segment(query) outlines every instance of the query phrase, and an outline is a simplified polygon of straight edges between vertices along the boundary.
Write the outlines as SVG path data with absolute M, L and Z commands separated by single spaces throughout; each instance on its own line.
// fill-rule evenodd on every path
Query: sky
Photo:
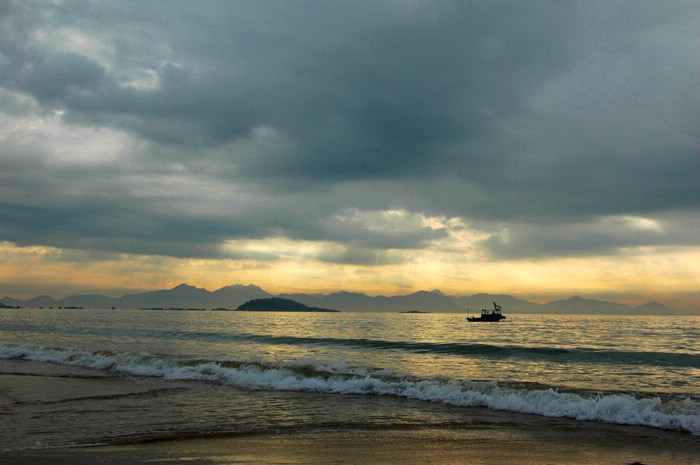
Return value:
M 700 1 L 358 1 L 0 1 L 0 296 L 27 297 L 98 293 L 112 295 L 172 287 L 182 282 L 212 290 L 231 284 L 255 284 L 272 293 L 354 291 L 388 296 L 438 288 L 447 294 L 506 293 L 540 302 L 577 295 L 635 305 L 654 300 L 679 308 L 700 307 Z

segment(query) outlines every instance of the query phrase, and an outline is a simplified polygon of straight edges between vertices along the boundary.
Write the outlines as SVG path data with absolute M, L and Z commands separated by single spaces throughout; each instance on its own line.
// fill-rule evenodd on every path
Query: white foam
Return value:
M 700 436 L 700 403 L 689 398 L 681 401 L 663 401 L 658 398 L 637 398 L 628 394 L 599 394 L 587 397 L 574 393 L 564 393 L 551 389 L 515 389 L 502 387 L 494 382 L 478 382 L 441 378 L 417 378 L 386 370 L 372 372 L 362 368 L 352 368 L 343 363 L 326 365 L 307 359 L 275 364 L 254 360 L 238 363 L 228 363 L 212 361 L 191 364 L 179 364 L 175 361 L 145 353 L 125 353 L 109 355 L 76 350 L 54 349 L 37 346 L 4 344 L 0 341 L 0 358 L 30 360 L 121 372 L 136 376 L 158 377 L 163 379 L 209 381 L 243 388 L 261 390 L 284 390 L 346 394 L 387 395 L 460 406 L 479 406 L 499 410 L 610 423 L 648 426 L 665 429 L 686 431 Z

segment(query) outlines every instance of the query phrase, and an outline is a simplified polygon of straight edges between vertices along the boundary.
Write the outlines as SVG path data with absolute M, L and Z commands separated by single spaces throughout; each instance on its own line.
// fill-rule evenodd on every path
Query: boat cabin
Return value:
M 493 322 L 497 322 L 501 320 L 507 318 L 502 315 L 501 306 L 493 302 L 494 310 L 485 309 L 481 309 L 481 317 L 468 317 L 467 320 L 471 322 L 478 321 Z

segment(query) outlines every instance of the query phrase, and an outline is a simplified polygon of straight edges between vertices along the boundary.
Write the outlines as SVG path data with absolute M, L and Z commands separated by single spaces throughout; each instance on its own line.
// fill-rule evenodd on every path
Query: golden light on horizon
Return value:
M 376 295 L 400 295 L 422 290 L 439 289 L 450 295 L 469 295 L 481 292 L 502 293 L 543 301 L 576 296 L 616 295 L 622 303 L 642 303 L 638 299 L 659 300 L 670 305 L 677 305 L 700 288 L 700 248 L 669 250 L 649 248 L 628 250 L 614 257 L 555 258 L 535 260 L 487 261 L 468 256 L 430 250 L 396 251 L 402 260 L 375 266 L 324 262 L 318 258 L 330 245 L 276 238 L 270 241 L 255 241 L 234 244 L 240 253 L 267 259 L 190 259 L 122 254 L 97 254 L 41 246 L 22 247 L 6 242 L 0 243 L 0 277 L 10 297 L 27 298 L 43 293 L 63 292 L 62 297 L 76 293 L 101 293 L 114 296 L 123 291 L 145 291 L 172 287 L 183 282 L 210 290 L 233 284 L 256 284 L 272 294 L 288 292 L 327 293 L 343 290 Z M 696 300 L 683 305 L 700 309 L 700 303 Z M 23 290 L 18 295 L 10 295 L 13 288 Z

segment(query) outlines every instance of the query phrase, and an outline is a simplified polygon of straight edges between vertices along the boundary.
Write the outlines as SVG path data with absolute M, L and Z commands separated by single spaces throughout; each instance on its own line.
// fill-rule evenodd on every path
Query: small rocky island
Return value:
M 273 298 L 255 299 L 249 301 L 239 306 L 236 310 L 239 311 L 258 311 L 281 312 L 339 312 L 337 310 L 315 307 L 309 307 L 299 302 L 293 300 L 274 297 Z

